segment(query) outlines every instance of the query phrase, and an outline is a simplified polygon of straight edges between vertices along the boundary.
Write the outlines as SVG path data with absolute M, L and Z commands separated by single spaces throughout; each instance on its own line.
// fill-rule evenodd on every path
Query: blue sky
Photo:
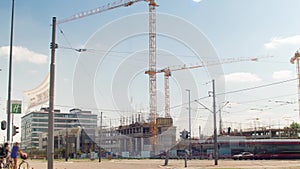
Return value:
M 259 86 L 296 78 L 296 65 L 289 64 L 289 60 L 300 46 L 300 29 L 298 8 L 300 4 L 299 0 L 250 0 L 203 0 L 199 2 L 188 0 L 157 0 L 157 22 L 166 24 L 157 25 L 157 29 L 161 30 L 163 26 L 168 26 L 168 21 L 159 15 L 168 15 L 183 21 L 198 29 L 204 35 L 214 48 L 220 60 L 228 58 L 261 57 L 274 56 L 262 59 L 257 62 L 241 62 L 222 65 L 225 78 L 226 92 L 255 87 L 253 89 L 224 95 L 224 100 L 220 101 L 220 105 L 225 100 L 231 102 L 223 108 L 224 112 L 223 116 L 224 126 L 232 126 L 232 128 L 260 126 L 283 126 L 293 121 L 299 121 L 297 98 L 297 80 L 259 88 Z M 36 1 L 32 0 L 22 1 L 15 0 L 15 25 L 14 36 L 15 56 L 13 68 L 13 86 L 12 99 L 23 100 L 23 91 L 33 89 L 44 80 L 49 70 L 49 65 L 51 29 L 50 25 L 53 15 L 59 20 L 77 13 L 99 7 L 113 1 L 107 0 L 70 0 Z M 96 87 L 94 97 L 99 101 L 96 113 L 107 110 L 107 116 L 113 115 L 112 119 L 118 119 L 111 111 L 117 109 L 126 112 L 133 109 L 145 111 L 149 110 L 148 101 L 148 77 L 142 73 L 148 62 L 146 54 L 142 60 L 135 59 L 144 54 L 143 50 L 147 49 L 148 42 L 146 34 L 127 39 L 114 46 L 108 56 L 98 67 L 96 75 L 91 78 Z M 90 47 L 91 41 L 112 24 L 121 22 L 125 17 L 142 14 L 148 11 L 148 5 L 144 2 L 140 2 L 130 7 L 116 9 L 60 25 L 57 34 L 57 42 L 60 47 L 71 47 L 75 48 Z M 77 51 L 58 48 L 57 53 L 56 66 L 57 70 L 56 83 L 56 107 L 68 110 L 76 106 L 73 86 L 77 83 L 73 80 L 82 56 Z M 5 101 L 7 97 L 7 81 L 8 71 L 7 46 L 9 45 L 10 27 L 11 1 L 3 0 L 0 3 L 0 67 L 2 71 L 0 75 L 1 84 L 0 89 L 0 106 L 2 114 L 0 118 L 6 119 L 5 114 Z M 178 63 L 171 56 L 158 59 L 158 67 L 169 66 L 183 63 L 187 64 L 199 61 L 196 57 L 192 57 L 193 53 L 176 40 L 159 35 L 157 45 L 160 50 L 158 57 L 164 52 L 170 55 L 177 55 Z M 184 89 L 189 87 L 189 83 L 184 83 L 184 73 L 176 72 L 171 78 L 171 107 L 183 104 L 180 109 L 175 108 L 170 111 L 175 119 L 186 119 L 187 109 L 186 111 L 187 94 Z M 114 104 L 121 104 L 110 93 L 111 88 L 121 89 L 122 83 L 110 85 L 113 80 L 121 77 L 117 76 L 119 71 L 140 66 L 137 77 L 128 88 L 130 106 L 123 105 L 119 106 Z M 207 83 L 211 79 L 207 70 L 189 70 L 192 76 L 195 91 L 191 91 L 192 100 L 208 96 L 207 92 L 211 89 L 211 84 Z M 192 106 L 194 123 L 193 130 L 197 130 L 199 125 L 205 126 L 209 118 L 209 112 L 202 109 L 197 103 L 193 102 Z M 121 25 L 113 28 L 109 34 L 97 42 L 103 45 L 98 49 L 94 49 L 96 54 L 105 46 L 105 42 L 112 36 L 117 36 L 119 32 L 139 28 L 139 20 L 130 25 Z M 163 77 L 159 76 L 157 81 L 158 85 L 159 114 L 163 114 L 163 82 Z M 181 31 L 182 36 L 193 36 L 192 32 L 187 32 L 179 27 L 169 27 L 170 31 L 175 29 Z M 208 107 L 211 107 L 211 98 L 199 100 Z M 179 131 L 186 128 L 186 124 L 177 123 Z M 119 111 L 116 115 L 128 115 Z M 59 33 L 60 28 L 65 34 Z M 88 72 L 84 74 L 89 77 Z

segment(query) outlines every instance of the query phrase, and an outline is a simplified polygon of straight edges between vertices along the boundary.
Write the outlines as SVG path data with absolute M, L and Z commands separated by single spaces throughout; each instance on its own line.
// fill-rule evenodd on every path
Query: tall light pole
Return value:
M 52 20 L 52 40 L 50 44 L 51 52 L 50 74 L 50 78 L 49 103 L 48 123 L 48 137 L 47 156 L 47 164 L 48 168 L 46 169 L 53 169 L 54 153 L 54 95 L 55 75 L 55 51 L 57 47 L 56 40 L 56 17 L 53 17 Z
M 213 98 L 213 106 L 214 122 L 214 149 L 215 159 L 214 157 L 215 161 L 215 165 L 218 165 L 218 148 L 217 133 L 216 115 L 216 101 L 215 86 L 215 80 L 212 80 L 212 84 L 213 92 L 212 90 Z
M 14 21 L 14 0 L 12 0 L 11 23 L 11 27 L 10 44 L 9 62 L 9 68 L 8 85 L 8 91 L 7 108 L 7 141 L 10 142 L 10 138 L 11 120 L 11 92 L 12 74 L 12 61 L 13 43 L 13 39 Z
M 191 150 L 191 113 L 190 98 L 190 90 L 188 89 L 185 90 L 188 92 L 189 107 L 189 134 L 190 132 L 189 137 L 189 149 L 190 155 L 192 153 Z
M 101 112 L 100 119 L 100 125 L 99 140 L 99 156 L 98 154 L 99 158 L 99 162 L 101 162 L 101 154 L 102 156 L 101 151 L 101 146 L 102 132 L 102 118 L 103 112 Z
M 65 161 L 68 161 L 69 153 L 69 141 L 68 128 L 67 124 L 68 122 L 66 118 L 66 136 L 65 140 L 66 140 L 65 155 Z

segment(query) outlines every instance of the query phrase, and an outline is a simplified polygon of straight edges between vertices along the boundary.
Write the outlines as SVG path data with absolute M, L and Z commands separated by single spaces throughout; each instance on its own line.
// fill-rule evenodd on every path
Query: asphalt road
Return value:
M 185 165 L 184 160 L 169 160 L 168 165 L 164 167 L 164 160 L 122 160 L 115 159 L 111 160 L 103 160 L 100 164 L 97 159 L 93 161 L 89 160 L 70 160 L 67 162 L 61 160 L 54 162 L 54 169 L 95 169 L 99 168 L 104 169 L 185 169 Z M 210 169 L 214 168 L 227 169 L 235 168 L 244 169 L 300 169 L 300 160 L 243 160 L 239 161 L 229 160 L 219 160 L 218 165 L 214 165 L 214 160 L 192 160 L 187 162 L 187 168 L 192 169 Z M 28 160 L 32 169 L 47 169 L 47 161 L 43 160 Z

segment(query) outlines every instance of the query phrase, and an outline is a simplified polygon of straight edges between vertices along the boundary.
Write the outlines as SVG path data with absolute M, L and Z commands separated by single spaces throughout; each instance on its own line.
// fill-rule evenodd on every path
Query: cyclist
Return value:
M 0 163 L 1 167 L 4 167 L 5 165 L 5 160 L 4 159 L 6 158 L 5 147 L 3 146 L 4 147 L 0 147 Z
M 13 160 L 13 165 L 14 163 L 13 167 L 15 167 L 12 169 L 17 169 L 17 163 L 18 165 L 17 160 L 18 160 L 17 157 L 19 152 L 21 155 L 21 151 L 19 147 L 19 143 L 17 142 L 16 141 L 12 148 L 11 153 L 11 157 Z
M 4 149 L 6 156 L 6 163 L 8 163 L 10 159 L 10 146 L 8 142 L 6 142 L 5 144 L 4 142 L 4 147 L 5 151 Z

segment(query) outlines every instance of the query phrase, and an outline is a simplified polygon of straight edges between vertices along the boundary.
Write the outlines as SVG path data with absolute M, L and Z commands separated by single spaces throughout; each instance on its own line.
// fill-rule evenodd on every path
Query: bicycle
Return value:
M 29 163 L 26 161 L 27 160 L 22 158 L 22 160 L 18 167 L 18 169 L 30 169 Z
M 23 158 L 21 157 L 22 160 L 18 166 L 18 168 L 16 169 L 30 169 L 29 163 L 25 160 L 28 158 Z M 15 165 L 13 161 L 9 161 L 11 162 L 8 164 L 8 169 L 14 169 L 14 165 Z
M 0 169 L 10 169 L 12 162 L 10 161 L 7 162 L 6 158 L 1 156 L 0 159 Z

